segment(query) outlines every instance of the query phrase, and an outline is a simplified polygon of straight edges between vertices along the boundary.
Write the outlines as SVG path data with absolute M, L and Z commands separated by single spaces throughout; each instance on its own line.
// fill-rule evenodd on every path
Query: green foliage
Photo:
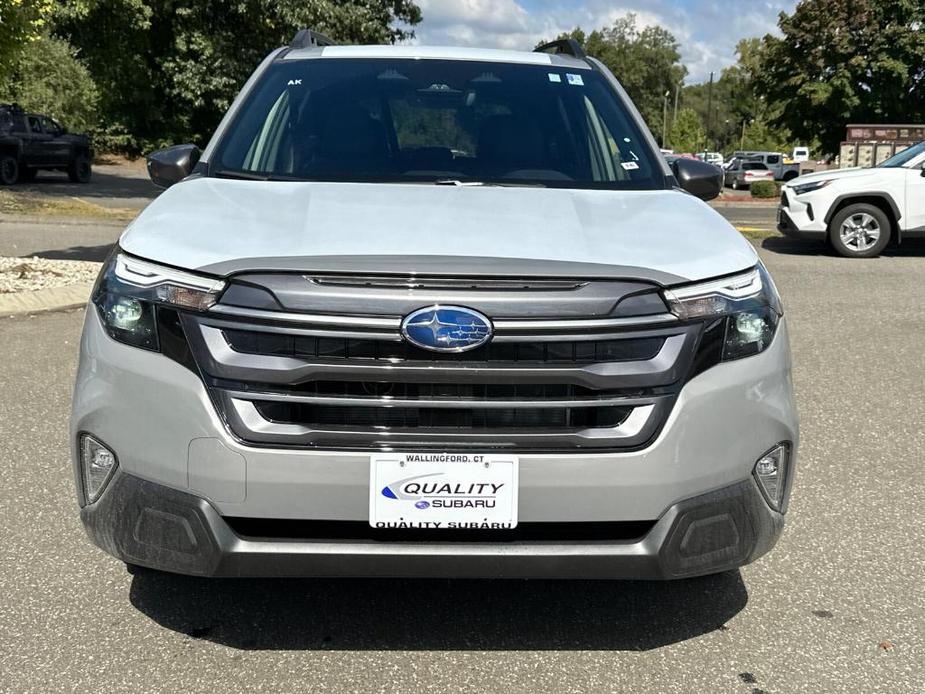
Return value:
M 677 153 L 695 153 L 703 146 L 705 139 L 705 132 L 700 115 L 694 110 L 690 108 L 683 108 L 679 112 L 677 117 L 671 125 L 667 144 Z
M 836 153 L 848 122 L 896 123 L 922 122 L 925 110 L 925 3 L 920 0 L 803 0 L 790 15 L 782 13 L 779 24 L 783 37 L 765 36 L 766 59 L 759 80 L 759 90 L 780 107 L 773 119 L 805 142 L 818 135 L 824 153 Z
M 750 188 L 751 196 L 756 198 L 769 199 L 777 198 L 780 194 L 781 185 L 775 181 L 758 181 L 751 184 Z
M 673 35 L 662 27 L 651 26 L 641 29 L 637 26 L 636 15 L 631 13 L 613 22 L 613 26 L 592 32 L 587 35 L 579 28 L 557 38 L 575 38 L 583 45 L 587 53 L 599 59 L 612 71 L 631 97 L 653 133 L 659 140 L 663 133 L 663 121 L 666 92 L 670 93 L 668 107 L 672 108 L 674 93 L 688 72 L 680 63 L 679 43 Z
M 55 31 L 79 48 L 99 88 L 107 142 L 142 151 L 166 142 L 190 141 L 204 144 L 248 76 L 272 49 L 288 43 L 299 28 L 311 27 L 345 43 L 386 43 L 407 38 L 412 34 L 396 25 L 413 26 L 421 20 L 420 9 L 410 0 L 202 0 L 182 4 L 169 0 L 82 0 L 59 5 Z
M 683 103 L 698 112 L 707 126 L 707 149 L 729 152 L 739 149 L 786 151 L 792 150 L 792 137 L 788 131 L 774 123 L 781 110 L 780 104 L 768 102 L 762 90 L 760 78 L 765 71 L 767 52 L 764 44 L 759 38 L 740 40 L 736 47 L 737 63 L 724 69 L 712 87 L 712 100 L 709 95 L 710 87 L 706 84 L 694 85 L 684 88 Z
M 14 67 L 0 82 L 0 102 L 18 102 L 25 110 L 49 115 L 71 131 L 88 132 L 95 128 L 98 118 L 98 91 L 86 67 L 79 61 L 73 48 L 64 40 L 48 37 L 42 37 L 24 45 L 23 51 Z
M 757 118 L 745 124 L 740 141 L 737 147 L 744 150 L 768 151 L 788 153 L 792 151 L 792 139 L 789 133 L 784 129 L 776 128 L 764 120 Z
M 0 0 L 0 79 L 12 69 L 25 47 L 40 36 L 53 9 L 54 4 L 53 0 Z

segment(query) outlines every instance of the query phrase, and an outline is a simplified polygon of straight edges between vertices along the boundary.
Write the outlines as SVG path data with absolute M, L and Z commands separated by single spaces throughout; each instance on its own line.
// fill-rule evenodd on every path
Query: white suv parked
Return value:
M 828 241 L 839 254 L 849 257 L 876 257 L 892 241 L 899 243 L 905 238 L 925 235 L 925 140 L 891 157 L 875 168 L 849 169 L 821 172 L 802 176 L 783 186 L 778 216 L 778 229 L 790 237 Z

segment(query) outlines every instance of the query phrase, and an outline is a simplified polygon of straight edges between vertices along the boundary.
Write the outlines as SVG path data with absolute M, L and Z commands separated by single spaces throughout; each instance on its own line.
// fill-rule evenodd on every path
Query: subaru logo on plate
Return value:
M 492 334 L 492 328 L 489 319 L 480 313 L 468 308 L 453 306 L 432 306 L 417 310 L 404 318 L 401 328 L 403 336 L 414 345 L 437 352 L 462 352 L 476 348 L 488 342 Z

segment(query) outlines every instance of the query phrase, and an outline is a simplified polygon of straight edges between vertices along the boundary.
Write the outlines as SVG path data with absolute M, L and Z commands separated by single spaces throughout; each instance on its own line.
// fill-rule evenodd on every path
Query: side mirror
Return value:
M 716 198 L 723 190 L 723 172 L 715 166 L 699 160 L 680 158 L 671 163 L 671 168 L 682 189 L 705 201 Z
M 147 167 L 149 176 L 156 185 L 166 188 L 189 176 L 201 157 L 201 152 L 197 146 L 192 144 L 182 144 L 155 151 L 147 156 Z

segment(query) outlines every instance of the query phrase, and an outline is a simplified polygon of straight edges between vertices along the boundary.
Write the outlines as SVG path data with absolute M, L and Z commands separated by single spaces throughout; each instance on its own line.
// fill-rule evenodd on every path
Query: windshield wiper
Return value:
M 306 179 L 297 176 L 285 174 L 270 174 L 255 172 L 236 170 L 221 169 L 210 173 L 211 176 L 215 177 L 242 180 L 265 181 L 305 181 Z
M 211 172 L 211 175 L 215 177 L 232 179 L 245 180 L 264 181 L 269 180 L 269 176 L 265 174 L 261 174 L 252 172 L 223 169 Z
M 545 184 L 537 182 L 524 182 L 472 181 L 465 181 L 457 179 L 438 179 L 433 182 L 434 185 L 449 186 L 472 187 L 535 187 L 546 188 Z

